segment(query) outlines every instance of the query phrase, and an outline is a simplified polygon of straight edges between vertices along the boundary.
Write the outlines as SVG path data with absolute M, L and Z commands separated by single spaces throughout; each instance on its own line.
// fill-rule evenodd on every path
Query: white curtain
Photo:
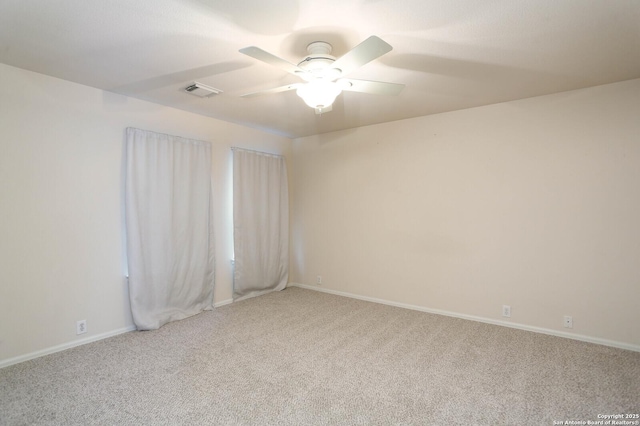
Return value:
M 233 209 L 234 231 L 234 255 L 235 259 L 233 300 L 240 300 L 266 293 L 271 291 L 284 289 L 287 285 L 289 264 L 289 242 L 288 185 L 285 159 L 280 156 L 233 148 Z
M 131 128 L 126 131 L 126 164 L 125 207 L 130 300 L 134 322 L 139 330 L 157 329 L 168 322 L 185 318 L 212 307 L 214 279 L 213 237 L 211 214 L 211 145 L 207 142 L 192 140 Z

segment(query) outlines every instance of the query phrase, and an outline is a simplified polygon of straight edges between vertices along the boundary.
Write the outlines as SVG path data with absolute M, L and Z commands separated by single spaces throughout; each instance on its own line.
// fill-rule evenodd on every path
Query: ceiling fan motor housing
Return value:
M 317 78 L 332 80 L 336 78 L 340 75 L 340 71 L 330 67 L 335 62 L 336 58 L 330 54 L 332 51 L 332 47 L 329 43 L 321 41 L 317 41 L 309 44 L 307 47 L 308 56 L 303 59 L 297 66 L 307 72 L 307 73 L 299 75 L 306 81 L 310 81 Z

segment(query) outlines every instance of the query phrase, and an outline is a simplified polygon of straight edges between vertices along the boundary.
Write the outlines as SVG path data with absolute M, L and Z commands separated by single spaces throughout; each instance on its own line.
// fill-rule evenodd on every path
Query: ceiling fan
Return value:
M 307 47 L 308 55 L 296 65 L 254 46 L 248 47 L 238 50 L 242 53 L 288 72 L 301 78 L 305 83 L 296 83 L 242 95 L 242 97 L 251 97 L 266 94 L 278 93 L 295 89 L 308 106 L 315 109 L 317 115 L 331 110 L 333 102 L 342 91 L 349 91 L 373 94 L 388 95 L 397 95 L 405 88 L 403 84 L 343 78 L 353 71 L 392 50 L 392 46 L 376 36 L 371 36 L 338 59 L 331 55 L 332 45 L 323 41 L 317 41 L 310 43 Z

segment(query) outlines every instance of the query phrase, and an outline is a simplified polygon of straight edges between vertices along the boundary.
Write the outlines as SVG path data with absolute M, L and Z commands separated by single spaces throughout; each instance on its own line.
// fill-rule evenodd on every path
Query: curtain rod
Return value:
M 210 146 L 213 144 L 209 141 L 191 138 L 183 136 L 170 134 L 161 132 L 133 127 L 130 126 L 125 129 L 125 137 L 128 130 L 132 130 L 144 132 L 151 133 L 158 135 L 166 136 L 168 137 L 180 139 L 185 141 L 201 143 L 207 144 Z
M 243 151 L 250 152 L 262 155 L 265 155 L 277 157 L 284 157 L 283 155 L 270 153 L 261 151 L 243 148 L 237 147 L 231 147 L 232 152 L 233 151 Z

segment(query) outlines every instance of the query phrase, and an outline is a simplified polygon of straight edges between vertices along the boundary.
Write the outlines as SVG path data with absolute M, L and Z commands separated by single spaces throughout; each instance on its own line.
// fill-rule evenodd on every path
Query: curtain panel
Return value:
M 125 205 L 127 256 L 129 275 L 129 291 L 133 318 L 138 330 L 156 329 L 168 322 L 185 318 L 212 307 L 214 283 L 214 265 L 211 193 L 211 145 L 207 142 L 193 140 L 131 128 L 126 129 L 126 154 Z
M 234 231 L 234 284 L 233 296 L 234 300 L 240 300 L 260 295 L 272 291 L 285 289 L 288 281 L 289 259 L 289 210 L 287 173 L 285 159 L 281 156 L 233 148 L 233 209 Z

